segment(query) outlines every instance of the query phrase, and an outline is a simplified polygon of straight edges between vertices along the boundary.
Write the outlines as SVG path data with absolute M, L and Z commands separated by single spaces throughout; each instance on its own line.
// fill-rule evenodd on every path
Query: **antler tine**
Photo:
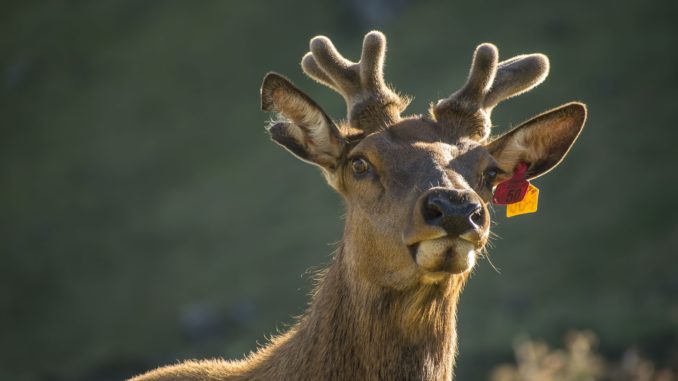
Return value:
M 362 47 L 361 58 L 359 63 L 362 86 L 367 89 L 377 91 L 384 89 L 390 91 L 384 82 L 383 75 L 383 70 L 385 58 L 386 46 L 386 40 L 384 34 L 374 31 L 367 34 L 364 38 Z
M 469 76 L 465 85 L 458 93 L 457 97 L 465 97 L 470 102 L 478 103 L 482 101 L 484 95 L 486 94 L 493 82 L 497 71 L 498 55 L 498 50 L 493 44 L 485 43 L 477 47 L 474 54 L 470 71 Z
M 491 90 L 486 96 L 484 102 L 484 107 L 490 110 L 495 107 L 498 103 L 511 97 L 519 95 L 530 90 L 544 81 L 548 75 L 550 67 L 548 58 L 545 55 L 536 53 L 528 55 L 520 55 L 500 63 L 497 71 L 497 75 Z
M 317 36 L 312 39 L 310 43 L 310 48 L 312 56 L 315 60 L 318 67 L 338 86 L 338 90 L 346 95 L 349 95 L 357 91 L 358 81 L 358 76 L 355 69 L 356 64 L 343 57 L 337 50 L 329 38 L 322 36 Z
M 465 135 L 479 141 L 486 139 L 489 135 L 491 126 L 490 116 L 493 108 L 501 101 L 528 91 L 542 82 L 549 73 L 549 61 L 545 55 L 539 54 L 520 55 L 498 63 L 498 52 L 496 47 L 488 42 L 478 46 L 475 51 L 468 79 L 464 87 L 447 98 L 438 102 L 432 111 L 434 118 L 442 124 L 452 126 L 463 125 L 467 126 L 467 130 L 458 131 L 458 135 Z M 476 123 L 457 123 L 458 118 L 470 118 L 475 119 Z
M 348 119 L 352 127 L 368 132 L 385 127 L 400 120 L 400 114 L 408 104 L 407 100 L 400 97 L 386 85 L 383 76 L 383 70 L 386 47 L 386 40 L 383 34 L 377 31 L 373 31 L 365 35 L 360 61 L 356 63 L 349 61 L 340 54 L 329 39 L 323 36 L 317 36 L 310 41 L 310 52 L 303 57 L 301 65 L 306 74 L 317 81 L 335 90 L 343 96 L 347 104 Z
M 334 82 L 318 65 L 311 52 L 308 52 L 303 56 L 301 65 L 303 70 L 308 76 L 322 84 L 327 86 L 338 92 L 340 92 L 339 88 Z

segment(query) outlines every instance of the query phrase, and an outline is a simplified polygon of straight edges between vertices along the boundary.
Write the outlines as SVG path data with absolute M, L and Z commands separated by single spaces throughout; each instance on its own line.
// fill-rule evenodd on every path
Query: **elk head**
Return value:
M 494 185 L 511 177 L 518 163 L 527 163 L 527 178 L 535 178 L 549 171 L 563 159 L 581 131 L 586 117 L 586 107 L 580 103 L 568 103 L 531 119 L 498 138 L 490 139 L 490 112 L 500 101 L 529 90 L 543 81 L 549 70 L 548 58 L 540 54 L 521 55 L 499 63 L 497 48 L 491 44 L 482 44 L 475 50 L 468 80 L 462 88 L 432 107 L 429 116 L 401 116 L 409 101 L 385 85 L 383 74 L 386 40 L 380 32 L 372 31 L 365 36 L 360 60 L 357 64 L 344 58 L 325 36 L 314 37 L 310 43 L 310 52 L 303 57 L 302 68 L 308 76 L 340 93 L 346 101 L 348 113 L 346 122 L 336 123 L 310 98 L 285 78 L 270 72 L 263 81 L 261 92 L 263 110 L 278 113 L 281 121 L 272 123 L 267 129 L 272 139 L 301 159 L 321 167 L 328 183 L 346 199 L 347 212 L 344 242 L 346 253 L 341 259 L 359 283 L 404 290 L 419 284 L 434 284 L 455 275 L 468 273 L 488 239 L 490 223 L 488 208 Z

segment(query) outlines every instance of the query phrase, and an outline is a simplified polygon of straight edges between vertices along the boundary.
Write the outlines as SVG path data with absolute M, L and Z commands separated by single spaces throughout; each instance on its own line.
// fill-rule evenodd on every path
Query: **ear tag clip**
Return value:
M 512 178 L 497 185 L 493 197 L 493 203 L 499 205 L 507 205 L 506 213 L 507 217 L 523 214 L 536 212 L 538 207 L 538 202 L 539 190 L 526 179 L 526 172 L 528 167 L 527 163 L 521 162 L 516 166 Z

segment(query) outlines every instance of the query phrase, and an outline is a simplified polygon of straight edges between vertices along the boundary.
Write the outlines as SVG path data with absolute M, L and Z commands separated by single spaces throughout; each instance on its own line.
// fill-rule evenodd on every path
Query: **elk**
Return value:
M 269 343 L 240 361 L 210 360 L 185 362 L 160 368 L 132 379 L 136 381 L 167 380 L 452 380 L 456 351 L 456 311 L 459 294 L 488 240 L 490 224 L 489 205 L 495 185 L 512 177 L 517 165 L 526 166 L 525 178 L 533 179 L 551 170 L 563 159 L 582 130 L 587 112 L 584 103 L 569 103 L 540 114 L 495 139 L 490 137 L 492 109 L 501 101 L 529 90 L 543 81 L 549 72 L 549 60 L 542 54 L 520 55 L 499 63 L 497 47 L 486 42 L 475 49 L 468 78 L 463 88 L 431 106 L 429 116 L 401 116 L 409 101 L 385 84 L 383 74 L 386 40 L 383 34 L 374 30 L 366 35 L 358 64 L 344 58 L 326 36 L 314 37 L 300 65 L 308 76 L 342 95 L 347 105 L 347 121 L 334 121 L 307 95 L 278 73 L 266 74 L 261 89 L 262 110 L 278 114 L 278 119 L 266 128 L 272 140 L 302 160 L 319 167 L 330 186 L 346 201 L 346 219 L 343 237 L 330 266 L 322 273 L 308 308 L 289 331 L 271 339 Z

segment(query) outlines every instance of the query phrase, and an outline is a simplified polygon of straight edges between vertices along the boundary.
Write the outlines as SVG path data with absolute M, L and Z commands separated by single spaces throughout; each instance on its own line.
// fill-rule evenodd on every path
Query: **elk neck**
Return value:
M 369 251 L 374 249 L 360 245 L 353 245 L 348 235 L 340 246 L 332 264 L 322 276 L 314 293 L 309 308 L 292 330 L 278 339 L 278 350 L 270 354 L 284 361 L 288 370 L 304 369 L 318 379 L 341 379 L 345 376 L 355 379 L 396 379 L 451 380 L 456 350 L 456 307 L 459 295 L 467 276 L 451 276 L 443 282 L 432 285 L 418 284 L 402 289 L 378 286 L 363 278 L 348 263 L 356 256 L 376 256 L 381 253 L 355 251 L 363 249 Z

